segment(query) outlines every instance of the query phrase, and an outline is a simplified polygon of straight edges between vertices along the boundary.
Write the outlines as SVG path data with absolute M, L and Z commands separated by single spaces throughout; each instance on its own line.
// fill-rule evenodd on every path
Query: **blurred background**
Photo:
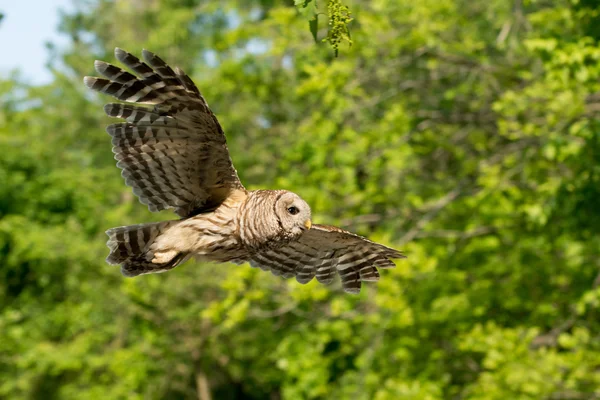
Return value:
M 326 17 L 321 18 L 315 44 L 306 19 L 290 0 L 129 0 L 54 0 L 0 4 L 0 146 L 0 398 L 13 399 L 542 399 L 600 399 L 600 93 L 600 10 L 594 0 L 355 0 L 346 2 L 355 20 L 349 24 L 353 45 L 341 42 L 338 58 L 322 39 L 327 33 Z M 146 47 L 190 74 L 223 124 L 238 173 L 248 188 L 287 188 L 300 194 L 311 204 L 315 223 L 336 224 L 405 251 L 408 257 L 356 296 L 344 294 L 337 281 L 330 286 L 285 280 L 247 266 L 186 264 L 169 273 L 124 280 L 117 267 L 106 265 L 105 230 L 116 226 L 176 218 L 172 213 L 150 214 L 123 183 L 113 157 L 102 106 L 111 99 L 85 90 L 81 77 L 94 74 L 94 59 L 114 62 L 114 46 L 139 54 Z M 318 8 L 327 13 L 326 0 Z

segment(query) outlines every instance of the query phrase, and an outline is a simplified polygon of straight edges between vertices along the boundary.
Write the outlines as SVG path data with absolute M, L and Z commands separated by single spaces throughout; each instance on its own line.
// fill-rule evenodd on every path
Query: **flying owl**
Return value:
M 102 61 L 95 61 L 95 70 L 108 79 L 85 76 L 84 82 L 87 87 L 125 102 L 151 106 L 111 103 L 103 107 L 106 114 L 126 121 L 109 125 L 106 130 L 112 138 L 113 152 L 126 183 L 151 212 L 172 208 L 181 219 L 113 228 L 108 230 L 109 264 L 120 264 L 122 274 L 129 277 L 170 270 L 194 256 L 201 261 L 245 263 L 288 279 L 294 275 L 299 283 L 307 283 L 315 277 L 321 283 L 331 283 L 336 272 L 340 275 L 343 289 L 350 293 L 359 293 L 362 281 L 379 281 L 378 268 L 390 268 L 395 266 L 391 259 L 404 258 L 402 253 L 336 227 L 311 223 L 311 208 L 299 195 L 286 190 L 246 190 L 240 181 L 229 154 L 224 133 L 218 121 L 192 80 L 179 68 L 172 69 L 161 58 L 146 50 L 142 52 L 144 61 L 121 49 L 115 48 L 115 57 L 137 75 Z

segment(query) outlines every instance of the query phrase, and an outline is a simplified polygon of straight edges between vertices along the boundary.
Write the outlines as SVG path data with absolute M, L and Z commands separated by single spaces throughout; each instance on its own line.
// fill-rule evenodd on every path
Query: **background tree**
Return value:
M 75 12 L 63 15 L 62 31 L 71 38 L 69 47 L 52 53 L 53 83 L 37 87 L 6 77 L 0 84 L 0 229 L 0 396 L 15 399 L 257 398 L 424 399 L 599 399 L 599 286 L 600 162 L 598 13 L 593 2 L 423 0 L 404 2 L 389 0 L 351 2 L 353 46 L 335 58 L 328 45 L 314 45 L 304 18 L 291 3 L 268 0 L 204 2 L 192 0 L 113 1 L 79 1 Z M 246 187 L 285 187 L 302 195 L 312 205 L 315 222 L 333 222 L 405 250 L 409 257 L 357 296 L 344 295 L 337 283 L 330 287 L 285 281 L 248 267 L 188 264 L 167 274 L 124 280 L 115 268 L 105 265 L 105 228 L 171 216 L 150 214 L 123 184 L 102 129 L 109 122 L 100 109 L 107 100 L 85 90 L 81 78 L 93 73 L 93 59 L 112 61 L 115 45 L 133 51 L 148 48 L 191 74 L 225 128 L 234 162 Z

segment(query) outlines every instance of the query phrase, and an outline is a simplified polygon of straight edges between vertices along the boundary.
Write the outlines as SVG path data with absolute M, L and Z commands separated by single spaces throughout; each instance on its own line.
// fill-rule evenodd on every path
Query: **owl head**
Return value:
M 285 191 L 277 197 L 275 204 L 275 213 L 281 228 L 285 231 L 285 236 L 298 237 L 306 230 L 310 229 L 311 225 L 311 210 L 308 204 L 299 196 L 293 192 Z

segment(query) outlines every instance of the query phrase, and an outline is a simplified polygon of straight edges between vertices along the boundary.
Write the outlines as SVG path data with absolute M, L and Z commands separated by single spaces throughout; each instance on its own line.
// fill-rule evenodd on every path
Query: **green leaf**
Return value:
M 295 0 L 295 4 L 300 14 L 304 16 L 304 18 L 308 19 L 312 19 L 314 15 L 316 15 L 317 11 L 317 7 L 316 0 Z
M 318 14 L 315 14 L 313 19 L 309 20 L 309 28 L 315 42 L 318 42 L 317 34 L 318 32 Z

